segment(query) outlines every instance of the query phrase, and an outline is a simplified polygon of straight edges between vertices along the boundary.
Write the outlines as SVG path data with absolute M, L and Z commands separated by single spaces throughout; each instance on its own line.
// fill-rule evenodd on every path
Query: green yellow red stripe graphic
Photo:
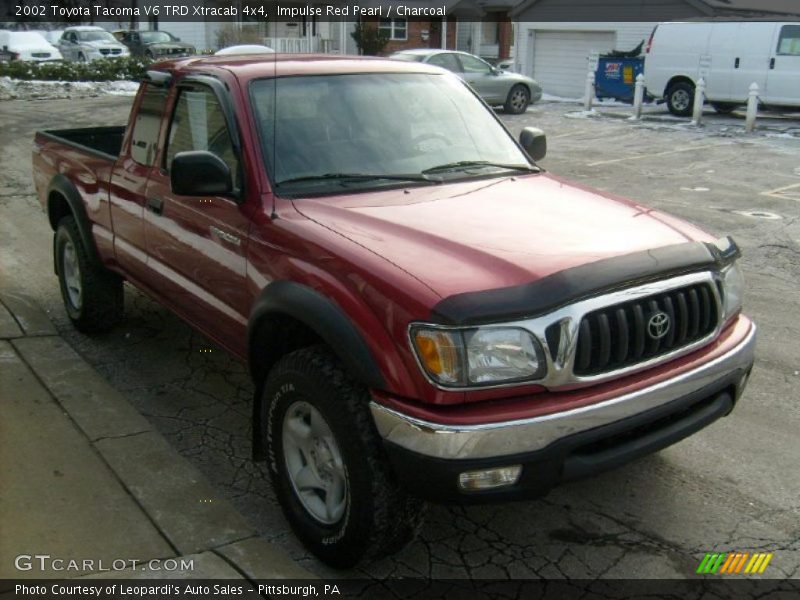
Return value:
M 773 557 L 773 553 L 753 552 L 730 552 L 728 553 L 706 553 L 697 568 L 696 573 L 701 574 L 762 574 Z

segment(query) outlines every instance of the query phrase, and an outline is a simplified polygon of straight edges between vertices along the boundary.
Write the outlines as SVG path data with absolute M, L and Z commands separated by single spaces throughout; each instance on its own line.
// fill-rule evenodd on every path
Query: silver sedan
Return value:
M 500 70 L 474 55 L 457 51 L 430 49 L 417 49 L 397 52 L 389 57 L 400 60 L 422 62 L 442 67 L 455 73 L 461 77 L 490 105 L 503 105 L 505 111 L 512 114 L 520 114 L 526 111 L 528 105 L 539 100 L 542 95 L 541 86 L 534 80 L 524 75 Z

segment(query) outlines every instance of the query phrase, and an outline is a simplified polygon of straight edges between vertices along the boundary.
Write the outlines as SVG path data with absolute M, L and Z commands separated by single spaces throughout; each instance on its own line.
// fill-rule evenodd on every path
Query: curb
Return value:
M 317 577 L 298 565 L 281 550 L 259 537 L 254 529 L 229 501 L 219 496 L 201 473 L 168 444 L 167 440 L 118 392 L 114 389 L 60 337 L 48 317 L 33 300 L 18 292 L 0 292 L 0 338 L 8 343 L 85 438 L 119 483 L 144 513 L 177 557 L 193 558 L 203 572 L 172 571 L 168 577 L 206 577 L 257 579 L 303 579 Z M 141 578 L 166 576 L 140 569 L 135 571 L 124 570 L 90 577 Z

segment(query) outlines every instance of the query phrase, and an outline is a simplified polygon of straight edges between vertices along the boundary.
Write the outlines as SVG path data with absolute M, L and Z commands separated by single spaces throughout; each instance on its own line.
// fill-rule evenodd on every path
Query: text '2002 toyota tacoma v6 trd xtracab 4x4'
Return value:
M 426 64 L 374 59 L 288 55 L 194 58 L 162 63 L 147 75 L 134 102 L 128 126 L 39 132 L 32 161 L 36 187 L 54 232 L 54 260 L 66 309 L 77 328 L 89 332 L 111 327 L 122 317 L 125 279 L 249 364 L 256 389 L 253 414 L 254 458 L 268 461 L 276 493 L 296 534 L 323 561 L 341 567 L 399 548 L 411 539 L 422 518 L 425 500 L 477 502 L 535 497 L 561 482 L 603 470 L 674 443 L 731 411 L 742 392 L 754 360 L 755 327 L 741 312 L 742 281 L 736 245 L 658 211 L 563 181 L 536 166 L 547 145 L 542 131 L 527 127 L 516 142 L 492 112 L 458 77 Z

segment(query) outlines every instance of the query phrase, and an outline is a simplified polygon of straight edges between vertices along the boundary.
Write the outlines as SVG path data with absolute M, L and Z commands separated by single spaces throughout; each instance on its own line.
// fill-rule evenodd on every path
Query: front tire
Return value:
M 512 87 L 508 94 L 504 107 L 505 112 L 512 114 L 522 114 L 526 111 L 530 103 L 530 92 L 526 86 L 521 84 L 517 84 Z
M 277 362 L 267 378 L 262 401 L 261 423 L 266 427 L 267 454 L 272 482 L 283 511 L 295 533 L 305 546 L 322 561 L 336 568 L 350 568 L 366 557 L 378 557 L 398 550 L 412 540 L 424 516 L 424 503 L 407 495 L 399 486 L 391 470 L 369 410 L 370 393 L 346 373 L 330 350 L 322 346 L 297 350 Z
M 122 320 L 124 309 L 124 300 L 123 279 L 92 261 L 82 240 L 77 224 L 72 216 L 66 216 L 59 222 L 55 236 L 55 258 L 62 298 L 69 318 L 77 329 L 85 333 L 91 333 L 109 330 Z
M 672 115 L 686 117 L 692 115 L 695 91 L 695 86 L 687 82 L 678 82 L 671 85 L 666 94 L 666 98 L 668 109 Z

